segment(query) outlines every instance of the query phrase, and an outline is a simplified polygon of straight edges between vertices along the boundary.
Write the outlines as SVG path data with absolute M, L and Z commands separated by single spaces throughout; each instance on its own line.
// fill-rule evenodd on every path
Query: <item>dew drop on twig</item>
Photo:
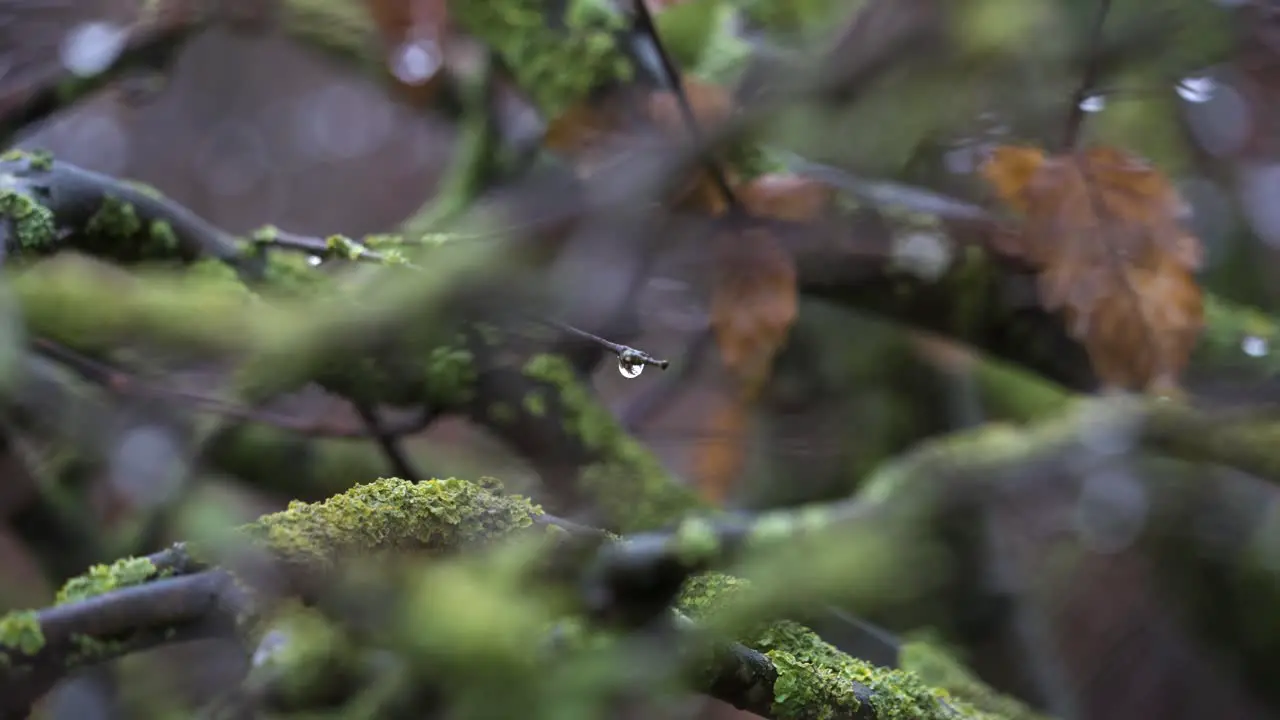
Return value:
M 621 375 L 626 378 L 631 379 L 639 377 L 643 371 L 644 367 L 644 363 L 640 361 L 636 361 L 623 355 L 619 355 L 618 362 L 618 368 Z

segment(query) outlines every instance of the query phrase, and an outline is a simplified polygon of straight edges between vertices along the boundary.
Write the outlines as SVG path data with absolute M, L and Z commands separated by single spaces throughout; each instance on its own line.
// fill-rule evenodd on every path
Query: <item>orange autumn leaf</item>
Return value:
M 544 147 L 571 160 L 580 176 L 589 177 L 600 167 L 609 163 L 616 152 L 636 148 L 639 144 L 667 141 L 672 149 L 689 140 L 689 130 L 677 96 L 672 91 L 627 89 L 602 99 L 595 99 L 573 107 L 550 122 L 543 140 Z M 731 93 L 723 87 L 686 77 L 681 83 L 699 130 L 714 128 L 728 118 L 733 109 Z M 677 209 L 720 214 L 727 208 L 723 196 L 707 170 L 698 168 L 670 200 Z
M 1165 176 L 1138 158 L 1115 148 L 1099 147 L 1053 158 L 1034 148 L 1004 147 L 996 150 L 981 171 L 1002 200 L 1025 219 L 1010 248 L 1039 270 L 1039 298 L 1047 310 L 1064 310 L 1069 333 L 1083 343 L 1097 376 L 1104 385 L 1124 389 L 1167 390 L 1175 386 L 1203 327 L 1203 299 L 1193 274 L 1201 259 L 1199 242 L 1178 221 L 1182 200 Z
M 736 485 L 744 466 L 744 452 L 748 422 L 748 410 L 745 399 L 737 394 L 717 394 L 713 409 L 701 424 L 701 438 L 692 462 L 692 478 L 700 497 L 714 505 L 723 505 Z
M 723 363 L 742 383 L 747 395 L 753 394 L 768 373 L 775 355 L 785 342 L 798 311 L 796 271 L 791 257 L 766 227 L 748 225 L 745 229 L 716 237 L 716 278 L 711 310 L 712 322 Z M 735 193 L 746 211 L 753 217 L 796 222 L 819 219 L 834 206 L 835 194 L 831 187 L 819 181 L 788 173 L 765 174 L 736 188 Z
M 831 186 L 818 180 L 790 173 L 768 173 L 737 189 L 739 198 L 746 209 L 754 216 L 794 222 L 802 222 L 819 218 L 834 206 L 835 192 Z
M 766 228 L 749 228 L 742 231 L 725 233 L 715 239 L 715 282 L 711 305 L 712 324 L 723 364 L 741 381 L 748 394 L 752 394 L 767 375 L 775 355 L 786 339 L 798 310 L 796 271 L 790 257 Z

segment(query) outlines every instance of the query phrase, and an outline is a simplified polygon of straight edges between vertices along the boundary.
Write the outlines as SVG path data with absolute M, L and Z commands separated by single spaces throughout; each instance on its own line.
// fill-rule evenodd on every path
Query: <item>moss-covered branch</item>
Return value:
M 407 552 L 437 555 L 504 537 L 534 526 L 549 528 L 538 507 L 519 497 L 496 494 L 478 485 L 452 479 L 417 484 L 393 479 L 362 485 L 320 504 L 293 503 L 288 509 L 241 528 L 238 534 L 296 573 L 327 575 L 340 564 Z M 78 648 L 127 636 L 136 629 L 178 641 L 190 637 L 173 632 L 230 606 L 229 625 L 221 625 L 223 633 L 245 625 L 250 610 L 239 584 L 191 559 L 191 555 L 212 560 L 214 548 L 189 550 L 178 548 L 154 557 L 124 560 L 71 580 L 59 594 L 60 605 L 50 611 L 11 613 L 0 620 L 0 645 L 7 659 L 0 687 L 17 687 L 35 660 L 61 672 L 156 643 L 116 644 L 100 655 L 74 653 L 53 640 L 73 632 L 84 637 L 73 642 Z M 768 665 L 760 665 L 750 693 L 768 692 L 772 717 L 787 718 L 820 716 L 883 718 L 951 716 L 980 717 L 925 686 L 910 674 L 873 668 L 835 651 L 799 625 L 782 624 L 751 638 L 746 644 L 768 654 Z M 731 579 L 711 575 L 687 589 L 680 607 L 700 618 L 711 618 L 743 586 Z M 744 702 L 746 697 L 729 696 L 725 678 L 742 670 L 718 664 L 738 660 L 717 652 L 713 663 L 698 674 L 712 679 L 706 689 L 722 688 L 726 700 Z M 442 622 L 464 608 L 441 604 L 433 622 Z M 150 607 L 145 599 L 162 600 L 170 595 L 188 600 Z M 474 599 L 455 584 L 448 596 L 474 603 Z M 272 573 L 274 589 L 280 590 L 279 573 Z M 65 617 L 77 618 L 64 633 Z M 240 599 L 228 605 L 228 592 Z M 520 647 L 504 644 L 507 653 Z

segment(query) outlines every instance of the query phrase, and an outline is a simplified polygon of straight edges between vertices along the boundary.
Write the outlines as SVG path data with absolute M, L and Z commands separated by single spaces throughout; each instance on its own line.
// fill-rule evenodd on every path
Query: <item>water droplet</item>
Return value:
M 639 377 L 643 371 L 645 364 L 630 357 L 625 353 L 618 356 L 618 368 L 621 375 L 626 378 L 631 379 Z
M 309 255 L 307 261 L 309 265 L 314 267 L 322 264 L 323 260 L 322 256 L 316 255 Z
M 1089 113 L 1094 113 L 1099 112 L 1105 108 L 1106 104 L 1106 98 L 1102 95 L 1093 95 L 1082 100 L 1079 106 L 1082 111 Z
M 1198 103 L 1206 102 L 1212 98 L 1217 85 L 1211 77 L 1188 77 L 1183 79 L 1176 85 L 1176 93 L 1187 102 Z
M 73 74 L 84 77 L 96 75 L 107 69 L 117 58 L 125 46 L 127 38 L 127 30 L 115 24 L 97 21 L 80 24 L 64 36 L 59 50 L 61 63 Z
M 411 85 L 421 85 L 431 79 L 438 71 L 442 63 L 442 55 L 438 44 L 431 39 L 419 38 L 404 43 L 394 52 L 391 65 L 392 72 L 401 82 Z
M 1269 342 L 1264 338 L 1253 336 L 1246 336 L 1241 344 L 1241 349 L 1245 354 L 1256 358 L 1266 356 L 1269 352 Z

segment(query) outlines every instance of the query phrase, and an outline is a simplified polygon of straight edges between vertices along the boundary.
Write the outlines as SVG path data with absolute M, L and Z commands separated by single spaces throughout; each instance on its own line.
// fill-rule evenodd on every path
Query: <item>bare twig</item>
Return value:
M 353 404 L 369 432 L 382 450 L 393 470 L 400 478 L 417 482 L 422 479 L 422 475 L 414 468 L 413 463 L 401 446 L 399 438 L 386 432 L 383 427 L 381 419 L 378 415 L 376 409 L 365 403 L 356 401 Z
M 742 204 L 729 183 L 727 174 L 722 166 L 715 158 L 714 151 L 705 144 L 694 113 L 688 98 L 681 75 L 673 60 L 665 48 L 651 13 L 645 0 L 634 0 L 633 5 L 639 30 L 645 34 L 651 41 L 667 81 L 676 97 L 684 121 L 694 144 L 704 147 L 703 163 L 730 211 L 738 212 L 742 211 Z
M 613 342 L 580 329 L 558 321 L 546 321 L 557 328 L 595 343 L 617 355 L 620 362 L 628 366 L 647 365 L 656 366 L 663 370 L 667 369 L 671 363 L 667 360 L 655 358 L 646 352 L 629 346 Z
M 1086 114 L 1083 105 L 1100 80 L 1099 75 L 1102 68 L 1102 58 L 1100 50 L 1103 45 L 1103 33 L 1107 17 L 1111 7 L 1111 0 L 1099 0 L 1098 6 L 1089 40 L 1089 53 L 1087 63 L 1078 85 L 1072 94 L 1062 142 L 1064 151 L 1070 151 L 1076 147 Z

